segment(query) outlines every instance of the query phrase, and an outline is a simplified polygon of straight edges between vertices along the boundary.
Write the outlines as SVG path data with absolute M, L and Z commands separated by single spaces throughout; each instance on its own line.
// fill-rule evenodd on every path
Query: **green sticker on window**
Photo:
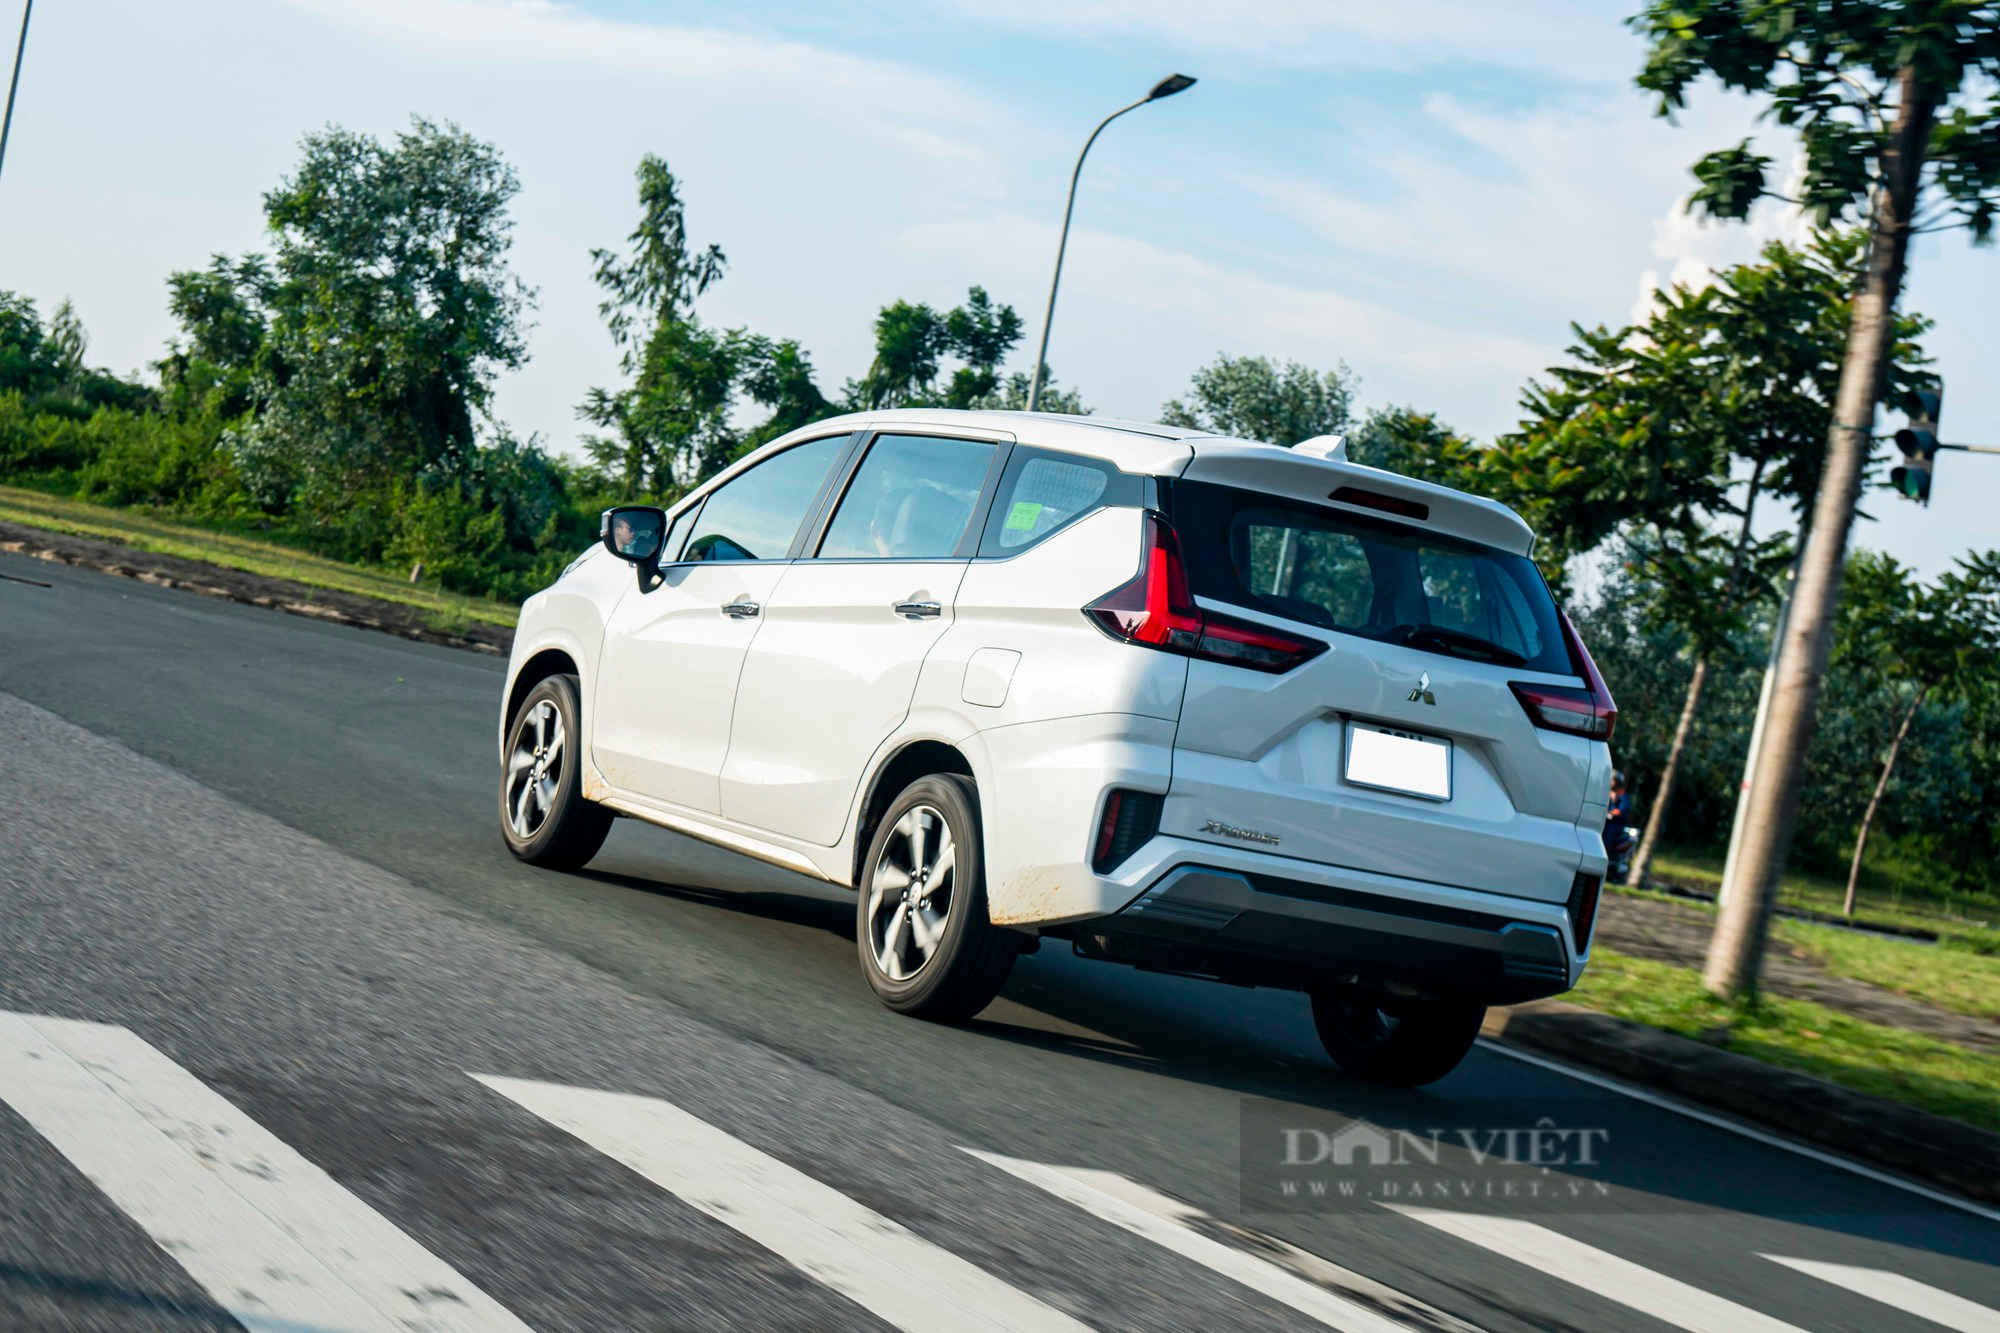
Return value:
M 1005 523 L 1005 531 L 1025 531 L 1032 530 L 1040 518 L 1044 505 L 1035 502 L 1019 501 L 1012 505 Z

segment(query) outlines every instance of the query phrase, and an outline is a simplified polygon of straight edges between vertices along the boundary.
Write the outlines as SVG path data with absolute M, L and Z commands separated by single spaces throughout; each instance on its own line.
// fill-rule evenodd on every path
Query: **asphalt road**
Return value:
M 512 862 L 493 827 L 498 661 L 2 556 L 0 570 L 55 585 L 0 584 L 0 1329 L 235 1327 L 264 1297 L 215 1276 L 278 1245 L 304 1245 L 343 1291 L 431 1265 L 464 1286 L 435 1326 L 556 1329 L 942 1327 L 1073 1321 L 1095 1328 L 1401 1326 L 1545 1329 L 2000 1327 L 2000 1222 L 1485 1047 L 1433 1088 L 1394 1094 L 1342 1079 L 1320 1051 L 1301 997 L 1149 976 L 1049 949 L 1022 960 L 1000 1002 L 960 1029 L 904 1020 L 879 1007 L 858 975 L 847 895 L 628 820 L 587 872 L 555 875 Z M 1599 1191 L 1583 1210 L 1491 1199 L 1495 1170 L 1450 1150 L 1421 1177 L 1428 1217 L 1364 1202 L 1245 1213 L 1241 1149 L 1245 1107 L 1318 1125 L 1334 1114 L 1398 1128 L 1555 1124 L 1601 1132 L 1601 1166 L 1586 1173 Z M 226 1235 L 176 1187 L 184 1151 L 221 1176 L 199 1136 L 275 1136 L 247 1187 L 270 1193 Z M 289 1219 L 345 1216 L 399 1238 L 405 1266 Z M 966 1149 L 1059 1168 L 1006 1170 Z M 354 1327 L 332 1316 L 263 1327 Z M 250 1288 L 286 1270 L 259 1258 Z

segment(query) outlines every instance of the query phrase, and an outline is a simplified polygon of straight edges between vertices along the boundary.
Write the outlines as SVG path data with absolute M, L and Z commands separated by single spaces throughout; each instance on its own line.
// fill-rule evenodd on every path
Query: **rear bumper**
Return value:
M 1331 980 L 1390 988 L 1407 987 L 1490 1003 L 1513 1003 L 1566 991 L 1580 976 L 1565 907 L 1478 894 L 1479 904 L 1436 902 L 1218 866 L 1183 864 L 1168 870 L 1119 912 L 1066 930 L 1086 953 L 1167 971 L 1186 971 L 1240 982 L 1305 988 Z

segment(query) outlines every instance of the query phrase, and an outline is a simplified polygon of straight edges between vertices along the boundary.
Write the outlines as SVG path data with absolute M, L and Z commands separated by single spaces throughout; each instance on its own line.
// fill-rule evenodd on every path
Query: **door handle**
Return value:
M 745 619 L 757 617 L 762 609 L 759 603 L 745 601 L 734 601 L 722 605 L 721 610 L 725 615 L 738 619 Z
M 895 603 L 893 609 L 897 615 L 914 620 L 935 619 L 941 615 L 941 604 L 934 601 L 906 601 Z

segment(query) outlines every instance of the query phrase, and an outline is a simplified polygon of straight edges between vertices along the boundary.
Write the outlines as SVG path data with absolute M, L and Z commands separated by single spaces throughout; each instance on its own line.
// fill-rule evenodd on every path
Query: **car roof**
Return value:
M 976 434 L 1101 458 L 1128 472 L 1197 479 L 1327 504 L 1333 493 L 1347 487 L 1424 506 L 1430 515 L 1426 525 L 1522 555 L 1531 553 L 1535 534 L 1513 510 L 1491 499 L 1338 458 L 1327 458 L 1273 443 L 1229 437 L 1172 425 L 1087 416 L 1020 411 L 907 408 L 856 412 L 818 421 L 769 444 L 730 470 L 731 474 L 777 448 L 837 431 L 873 430 L 942 431 Z M 1337 506 L 1367 512 L 1366 503 Z

